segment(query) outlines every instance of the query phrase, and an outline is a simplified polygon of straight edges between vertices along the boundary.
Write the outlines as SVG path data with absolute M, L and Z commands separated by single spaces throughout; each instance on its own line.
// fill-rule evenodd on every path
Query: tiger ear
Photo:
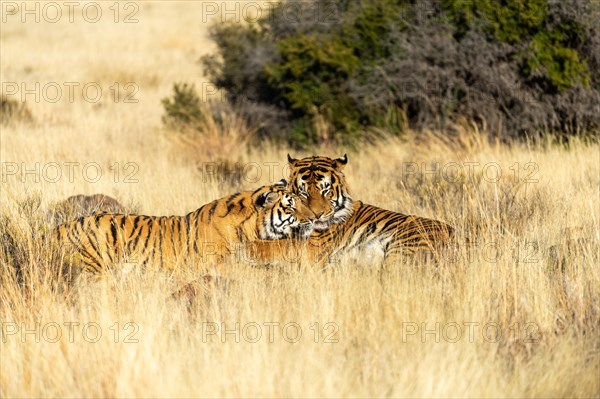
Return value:
M 287 182 L 286 179 L 282 179 L 280 180 L 274 184 L 274 186 L 279 187 L 285 188 L 287 186 Z
M 344 154 L 344 156 L 336 159 L 334 161 L 334 168 L 339 171 L 341 171 L 346 165 L 348 161 L 348 159 L 347 154 Z
M 289 164 L 293 166 L 293 164 L 298 160 L 293 158 L 292 158 L 290 154 L 288 153 L 287 157 L 288 161 Z
M 279 197 L 278 193 L 271 191 L 267 191 L 259 196 L 256 201 L 255 203 L 258 209 L 259 208 L 270 208 L 274 206 L 276 202 Z

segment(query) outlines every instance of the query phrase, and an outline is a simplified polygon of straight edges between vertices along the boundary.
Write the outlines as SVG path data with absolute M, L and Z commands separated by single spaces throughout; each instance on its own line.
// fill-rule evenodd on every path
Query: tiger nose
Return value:
M 323 216 L 324 212 L 322 211 L 320 212 L 315 212 L 315 215 L 317 219 L 319 219 Z

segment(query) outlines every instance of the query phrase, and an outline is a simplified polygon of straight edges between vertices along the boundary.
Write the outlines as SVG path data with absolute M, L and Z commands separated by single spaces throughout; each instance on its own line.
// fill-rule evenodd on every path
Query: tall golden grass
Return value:
M 197 22 L 200 3 L 173 3 L 142 3 L 137 25 L 115 24 L 110 17 L 93 26 L 85 21 L 23 24 L 15 18 L 3 25 L 1 78 L 3 82 L 98 82 L 106 91 L 99 103 L 64 98 L 58 103 L 27 101 L 34 121 L 15 121 L 2 126 L 0 155 L 2 160 L 0 283 L 0 397 L 238 397 L 242 396 L 447 397 L 597 397 L 600 392 L 599 367 L 600 279 L 600 180 L 599 145 L 574 139 L 568 142 L 498 143 L 467 125 L 457 127 L 459 134 L 450 139 L 443 132 L 411 133 L 402 139 L 389 138 L 354 149 L 329 147 L 313 151 L 331 156 L 350 154 L 346 173 L 354 198 L 389 209 L 444 220 L 457 227 L 462 245 L 457 258 L 381 269 L 376 258 L 341 256 L 326 272 L 288 265 L 267 269 L 236 262 L 212 273 L 223 278 L 190 301 L 173 299 L 170 294 L 206 272 L 191 265 L 174 271 L 150 266 L 96 278 L 83 275 L 71 281 L 57 275 L 60 269 L 44 236 L 50 227 L 47 212 L 55 202 L 75 194 L 106 193 L 151 215 L 184 214 L 215 198 L 286 177 L 286 149 L 269 143 L 255 148 L 247 138 L 251 132 L 234 116 L 224 124 L 207 122 L 205 136 L 178 140 L 160 124 L 160 99 L 168 95 L 173 81 L 202 81 L 194 61 L 211 47 L 204 38 L 206 25 Z M 139 103 L 124 103 L 108 96 L 111 84 L 137 82 Z

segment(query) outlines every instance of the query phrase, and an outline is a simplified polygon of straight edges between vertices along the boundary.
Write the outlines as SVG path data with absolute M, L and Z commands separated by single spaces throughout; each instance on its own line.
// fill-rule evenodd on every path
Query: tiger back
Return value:
M 271 186 L 264 186 L 252 192 L 241 192 L 211 202 L 184 216 L 152 216 L 103 213 L 81 218 L 57 227 L 54 231 L 54 238 L 70 261 L 90 271 L 99 272 L 119 263 L 145 264 L 149 262 L 172 268 L 192 258 L 196 262 L 211 264 L 221 263 L 227 258 L 240 255 L 240 246 L 259 240 L 277 240 L 287 238 L 293 235 L 307 237 L 312 230 L 313 213 L 299 198 L 285 188 L 285 180 Z
M 355 211 L 345 224 L 335 224 L 325 232 L 313 232 L 308 241 L 308 253 L 312 261 L 319 264 L 329 263 L 333 264 L 337 262 L 336 255 L 343 253 L 360 253 L 368 257 L 382 255 L 385 264 L 404 262 L 416 255 L 432 256 L 439 257 L 446 253 L 445 249 L 451 244 L 454 237 L 454 228 L 441 221 L 412 215 L 408 215 L 384 209 L 355 200 L 353 207 Z

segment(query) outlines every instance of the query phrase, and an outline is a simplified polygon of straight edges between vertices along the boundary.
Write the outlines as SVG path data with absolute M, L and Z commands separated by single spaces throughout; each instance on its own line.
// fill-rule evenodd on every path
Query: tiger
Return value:
M 311 233 L 314 214 L 296 195 L 287 190 L 285 179 L 273 185 L 260 187 L 254 191 L 240 192 L 211 202 L 184 216 L 151 216 L 102 213 L 80 218 L 57 227 L 53 235 L 55 241 L 82 269 L 97 273 L 106 270 L 118 262 L 145 264 L 150 262 L 172 268 L 180 262 L 191 258 L 221 263 L 228 257 L 239 255 L 236 251 L 241 245 L 255 241 L 306 238 Z
M 454 237 L 454 228 L 442 221 L 390 211 L 352 199 L 343 171 L 348 161 L 347 155 L 336 159 L 320 156 L 314 156 L 301 159 L 295 159 L 288 155 L 290 171 L 288 189 L 300 197 L 314 213 L 316 218 L 313 231 L 303 249 L 311 261 L 322 264 L 338 253 L 347 252 L 354 250 L 373 250 L 382 253 L 385 265 L 408 259 L 405 255 L 413 255 L 426 252 L 431 254 L 448 245 Z M 282 251 L 298 251 L 298 246 L 289 249 L 290 243 L 282 243 L 278 249 L 274 250 L 277 242 L 260 243 L 255 250 L 259 257 L 266 258 Z

